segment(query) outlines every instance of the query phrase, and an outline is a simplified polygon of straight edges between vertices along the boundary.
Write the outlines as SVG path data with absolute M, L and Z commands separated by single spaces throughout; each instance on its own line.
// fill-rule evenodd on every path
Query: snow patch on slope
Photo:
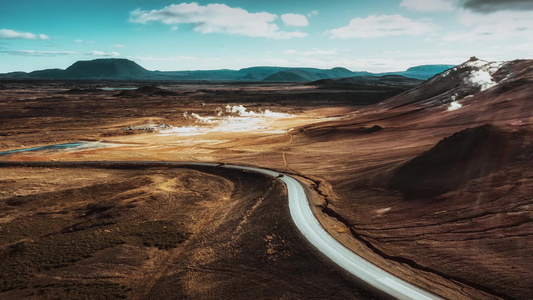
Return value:
M 494 81 L 492 76 L 503 66 L 504 62 L 488 62 L 477 60 L 479 61 L 473 62 L 468 62 L 467 65 L 469 64 L 475 66 L 473 71 L 465 78 L 465 82 L 468 84 L 479 87 L 481 92 L 498 84 L 499 83 Z M 483 64 L 478 63 L 483 62 Z
M 458 66 L 444 72 L 439 76 L 442 78 L 449 77 L 453 72 L 454 74 L 458 71 L 462 74 L 459 74 L 463 79 L 464 82 L 470 86 L 479 87 L 481 92 L 498 84 L 499 82 L 494 81 L 493 76 L 506 62 L 491 62 L 474 58 L 472 59 Z
M 461 108 L 462 106 L 461 104 L 456 101 L 452 102 L 451 101 L 449 108 L 448 106 L 448 111 L 453 111 Z

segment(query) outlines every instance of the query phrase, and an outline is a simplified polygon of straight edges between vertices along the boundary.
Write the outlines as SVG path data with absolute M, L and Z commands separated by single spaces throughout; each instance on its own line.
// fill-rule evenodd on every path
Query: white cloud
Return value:
M 119 56 L 122 55 L 118 52 L 113 51 L 108 53 L 100 51 L 92 51 L 87 54 L 94 56 L 108 57 L 115 56 Z
M 193 24 L 193 30 L 197 32 L 205 33 L 221 33 L 254 37 L 260 37 L 278 39 L 287 39 L 307 36 L 305 32 L 296 31 L 290 32 L 280 31 L 278 26 L 274 22 L 278 15 L 265 12 L 255 13 L 251 13 L 241 8 L 233 8 L 223 4 L 210 4 L 203 6 L 196 3 L 182 3 L 167 6 L 159 10 L 153 10 L 149 11 L 137 9 L 130 13 L 130 22 L 145 24 L 152 21 L 159 22 L 169 25 L 186 24 Z
M 381 52 L 385 55 L 395 55 L 400 54 L 403 52 L 399 50 L 386 50 Z
M 412 10 L 423 12 L 448 11 L 453 11 L 455 7 L 454 8 L 454 3 L 448 0 L 403 0 L 399 6 Z
M 319 12 L 318 10 L 314 10 L 306 16 L 310 17 L 317 16 Z
M 338 53 L 334 50 L 328 50 L 314 49 L 312 50 L 306 51 L 301 54 L 305 55 L 337 55 Z
M 316 55 L 336 55 L 338 54 L 336 50 L 330 50 L 314 49 L 306 51 L 301 52 L 291 49 L 283 51 L 283 54 L 295 54 L 307 56 Z
M 531 52 L 533 48 L 533 42 L 525 42 L 527 43 L 522 43 L 517 45 L 511 46 L 511 49 L 521 51 L 527 52 Z
M 449 42 L 478 42 L 483 41 L 490 42 L 513 41 L 513 42 L 520 41 L 522 42 L 533 41 L 533 16 L 533 12 L 529 11 L 515 12 L 503 11 L 487 14 L 480 14 L 467 11 L 463 11 L 459 13 L 459 22 L 463 25 L 471 28 L 457 32 L 453 32 L 444 37 L 443 40 Z
M 288 26 L 299 27 L 304 27 L 309 25 L 307 18 L 305 16 L 297 14 L 287 13 L 289 14 L 282 14 L 281 18 L 284 24 Z
M 125 45 L 121 44 L 117 44 L 112 47 L 118 48 L 122 48 L 127 47 Z
M 78 54 L 78 52 L 74 51 L 50 51 L 30 50 L 11 50 L 7 51 L 0 51 L 0 53 L 4 53 L 13 55 L 30 56 L 60 56 Z
M 171 30 L 175 31 L 178 30 L 178 26 L 173 26 L 172 25 Z
M 293 49 L 289 49 L 287 50 L 286 50 L 282 53 L 285 54 L 295 54 L 299 52 Z
M 350 21 L 349 25 L 328 31 L 332 38 L 346 39 L 349 38 L 372 38 L 388 36 L 411 35 L 416 36 L 431 32 L 435 30 L 436 26 L 431 23 L 413 21 L 400 15 L 384 15 L 378 16 L 372 15 L 366 18 L 357 18 Z
M 146 55 L 142 56 L 127 56 L 127 58 L 143 61 L 162 61 L 173 62 L 177 61 L 181 62 L 186 61 L 197 61 L 201 59 L 202 61 L 206 61 L 213 60 L 212 58 L 202 58 L 191 56 L 185 56 L 183 55 L 179 56 L 161 57 L 150 55 Z
M 75 39 L 74 42 L 79 43 L 88 44 L 92 44 L 96 42 L 93 40 L 87 40 L 79 39 Z
M 0 29 L 0 39 L 20 39 L 35 40 L 37 39 L 46 40 L 50 39 L 50 37 L 46 35 L 42 34 L 37 35 L 32 33 L 15 31 L 16 30 L 4 29 Z

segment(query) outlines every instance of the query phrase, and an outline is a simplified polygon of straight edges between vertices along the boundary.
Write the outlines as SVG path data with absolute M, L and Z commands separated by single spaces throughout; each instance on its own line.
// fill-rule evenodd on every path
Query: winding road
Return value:
M 287 175 L 280 176 L 279 172 L 271 170 L 253 167 L 228 164 L 183 162 L 170 162 L 164 161 L 150 162 L 146 161 L 110 162 L 23 162 L 1 161 L 0 165 L 8 166 L 12 165 L 37 166 L 77 164 L 75 165 L 92 165 L 101 164 L 119 165 L 125 163 L 143 165 L 141 164 L 171 165 L 175 166 L 184 165 L 219 167 L 258 172 L 278 179 L 286 184 L 291 216 L 294 222 L 300 231 L 314 247 L 338 265 L 355 276 L 381 291 L 398 299 L 442 299 L 437 296 L 397 277 L 370 263 L 347 248 L 327 233 L 315 217 L 312 211 L 302 184 L 294 178 Z
M 338 265 L 350 273 L 376 288 L 398 299 L 442 299 L 433 294 L 407 282 L 389 273 L 365 260 L 347 248 L 327 233 L 315 217 L 312 211 L 304 189 L 300 182 L 287 175 L 277 178 L 285 183 L 289 200 L 289 206 L 291 215 L 294 222 L 300 231 L 312 245 Z M 223 167 L 254 171 L 274 177 L 278 177 L 280 173 L 270 170 L 244 166 L 230 165 L 225 165 Z

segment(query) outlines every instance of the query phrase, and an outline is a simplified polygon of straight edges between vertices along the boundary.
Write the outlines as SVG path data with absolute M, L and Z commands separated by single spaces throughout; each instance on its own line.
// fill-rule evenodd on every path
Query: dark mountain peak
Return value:
M 353 73 L 353 72 L 346 68 L 342 67 L 335 67 L 329 70 L 332 71 L 337 72 L 348 73 Z
M 265 78 L 263 81 L 270 82 L 304 82 L 311 81 L 319 79 L 313 74 L 305 70 L 300 69 L 292 69 L 280 71 Z
M 251 67 L 245 68 L 238 70 L 238 72 L 246 74 L 252 73 L 268 73 L 273 74 L 277 72 L 287 70 L 291 68 L 284 67 L 266 66 L 254 66 L 256 67 Z
M 88 61 L 78 61 L 65 70 L 67 77 L 72 78 L 145 78 L 150 76 L 150 72 L 131 60 L 120 58 L 108 58 L 106 59 L 102 58 Z

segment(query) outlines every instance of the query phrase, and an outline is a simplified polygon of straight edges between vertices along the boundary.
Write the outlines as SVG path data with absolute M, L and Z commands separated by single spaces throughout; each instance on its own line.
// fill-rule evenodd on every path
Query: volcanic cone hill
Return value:
M 512 132 L 490 124 L 481 126 L 464 130 L 444 139 L 431 149 L 416 157 L 404 165 L 397 169 L 389 183 L 390 188 L 401 191 L 406 197 L 411 198 L 431 197 L 451 191 L 472 179 L 482 177 L 516 163 L 533 150 L 525 145 L 526 131 Z
M 66 79 L 92 79 L 90 80 L 99 79 L 149 79 L 153 78 L 152 72 L 145 69 L 133 61 L 126 59 L 109 58 L 107 59 L 98 59 L 87 61 L 78 61 L 76 62 L 65 70 L 57 69 L 51 69 L 34 71 L 20 76 L 26 78 Z
M 136 63 L 127 59 L 95 59 L 97 60 L 85 61 L 79 61 L 70 66 L 64 71 L 66 76 L 70 78 L 129 78 L 136 79 L 134 78 L 143 79 L 149 77 L 151 72 L 145 69 Z
M 298 69 L 287 70 L 278 72 L 263 79 L 263 81 L 268 82 L 306 82 L 320 79 L 320 77 L 307 71 Z

